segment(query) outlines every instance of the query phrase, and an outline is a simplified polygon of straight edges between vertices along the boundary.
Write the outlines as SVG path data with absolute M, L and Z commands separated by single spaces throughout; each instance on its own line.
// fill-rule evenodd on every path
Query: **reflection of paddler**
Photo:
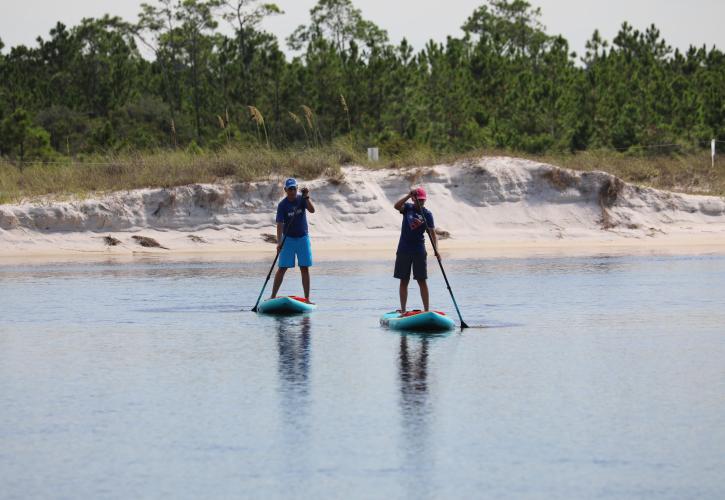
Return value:
M 411 497 L 419 498 L 430 492 L 430 485 L 432 465 L 435 461 L 432 456 L 429 444 L 430 434 L 429 416 L 432 410 L 428 396 L 428 339 L 423 337 L 401 335 L 398 363 L 400 386 L 400 398 L 399 402 L 402 428 L 401 452 L 405 462 L 401 466 L 406 472 L 406 487 Z
M 426 402 L 427 394 L 427 381 L 428 339 L 424 337 L 421 340 L 421 346 L 419 351 L 412 354 L 409 350 L 407 335 L 402 335 L 400 343 L 399 366 L 399 373 L 401 384 L 401 391 L 403 410 L 406 413 L 421 406 Z
M 311 463 L 310 450 L 312 450 L 309 411 L 309 390 L 311 339 L 311 318 L 306 316 L 301 318 L 279 318 L 277 323 L 278 379 L 277 393 L 280 419 L 279 438 L 281 446 L 275 448 L 279 453 L 278 459 L 284 470 L 297 470 Z M 281 491 L 271 496 L 289 496 L 288 486 L 280 482 Z
M 297 321 L 286 318 L 279 318 L 278 323 L 277 345 L 278 349 L 278 370 L 283 392 L 287 393 L 306 392 L 306 385 L 309 375 L 310 349 L 310 318 L 306 316 Z

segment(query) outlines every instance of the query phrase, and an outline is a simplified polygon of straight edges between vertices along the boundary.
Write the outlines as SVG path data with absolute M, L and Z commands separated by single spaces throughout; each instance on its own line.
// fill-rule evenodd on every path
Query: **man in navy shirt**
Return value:
M 408 288 L 412 266 L 413 276 L 419 285 L 422 300 L 425 312 L 429 310 L 429 295 L 427 283 L 427 254 L 425 248 L 425 228 L 424 217 L 430 232 L 432 243 L 437 249 L 437 238 L 435 234 L 433 214 L 424 207 L 427 196 L 423 188 L 419 187 L 395 203 L 394 207 L 403 215 L 401 234 L 397 250 L 394 277 L 400 280 L 399 295 L 400 293 L 401 314 L 406 312 Z M 412 198 L 417 199 L 422 211 L 418 210 L 417 204 L 406 202 Z
M 309 196 L 308 188 L 302 188 L 301 195 L 297 194 L 297 181 L 293 178 L 288 178 L 285 183 L 286 197 L 279 202 L 276 215 L 277 231 L 277 250 L 279 254 L 279 267 L 275 275 L 271 298 L 275 298 L 280 287 L 287 269 L 295 267 L 295 256 L 300 267 L 304 296 L 309 301 L 310 289 L 310 281 L 309 268 L 312 264 L 312 255 L 307 223 L 306 212 L 314 213 L 315 209 Z M 283 234 L 287 235 L 283 242 Z

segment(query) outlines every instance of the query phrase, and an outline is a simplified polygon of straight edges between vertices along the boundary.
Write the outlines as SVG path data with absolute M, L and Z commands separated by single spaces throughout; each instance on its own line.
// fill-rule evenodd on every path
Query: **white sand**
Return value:
M 511 255 L 532 255 L 614 253 L 725 253 L 725 202 L 722 198 L 677 194 L 628 185 L 603 172 L 582 173 L 515 158 L 495 157 L 466 163 L 402 170 L 369 170 L 358 167 L 345 167 L 342 183 L 321 179 L 306 182 L 318 212 L 308 215 L 316 259 L 389 257 L 396 248 L 401 220 L 392 205 L 414 185 L 423 185 L 430 195 L 426 206 L 434 213 L 437 228 L 450 232 L 450 238 L 441 241 L 441 254 L 465 257 Z M 230 253 L 226 258 L 269 258 L 275 246 L 264 242 L 262 234 L 275 234 L 274 219 L 277 202 L 283 197 L 281 178 L 251 183 L 187 186 L 170 189 L 146 189 L 113 193 L 76 201 L 40 201 L 0 206 L 0 258 L 26 260 L 30 258 L 157 255 L 191 255 L 199 253 Z M 169 250 L 143 248 L 132 238 L 135 234 L 154 238 Z M 122 240 L 120 245 L 111 247 L 103 242 L 106 235 Z

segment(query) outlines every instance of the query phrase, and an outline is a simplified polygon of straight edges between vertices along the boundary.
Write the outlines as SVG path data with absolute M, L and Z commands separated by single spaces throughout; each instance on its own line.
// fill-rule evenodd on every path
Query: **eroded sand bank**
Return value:
M 384 257 L 395 251 L 401 218 L 392 205 L 414 185 L 423 185 L 429 193 L 428 207 L 434 214 L 438 230 L 442 232 L 441 253 L 462 257 L 593 254 L 670 253 L 725 253 L 725 202 L 722 198 L 677 194 L 629 185 L 604 172 L 577 172 L 516 158 L 496 157 L 449 165 L 401 170 L 370 170 L 359 167 L 345 167 L 343 179 L 319 179 L 307 182 L 318 211 L 308 216 L 317 260 Z M 42 201 L 0 206 L 0 258 L 17 259 L 60 257 L 81 258 L 112 255 L 122 257 L 152 254 L 177 256 L 207 254 L 230 259 L 262 259 L 274 253 L 274 245 L 265 241 L 273 234 L 276 205 L 283 194 L 281 177 L 263 181 L 237 184 L 194 185 L 168 189 L 146 189 L 106 194 L 79 201 Z M 135 236 L 151 237 L 165 248 L 143 247 Z M 114 246 L 108 245 L 108 236 L 120 242 Z

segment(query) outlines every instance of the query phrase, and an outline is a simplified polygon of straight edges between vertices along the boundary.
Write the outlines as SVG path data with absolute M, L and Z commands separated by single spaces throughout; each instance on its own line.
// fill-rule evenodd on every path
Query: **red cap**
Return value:
M 426 200 L 427 196 L 426 192 L 423 187 L 419 187 L 414 190 L 416 198 L 419 200 Z

